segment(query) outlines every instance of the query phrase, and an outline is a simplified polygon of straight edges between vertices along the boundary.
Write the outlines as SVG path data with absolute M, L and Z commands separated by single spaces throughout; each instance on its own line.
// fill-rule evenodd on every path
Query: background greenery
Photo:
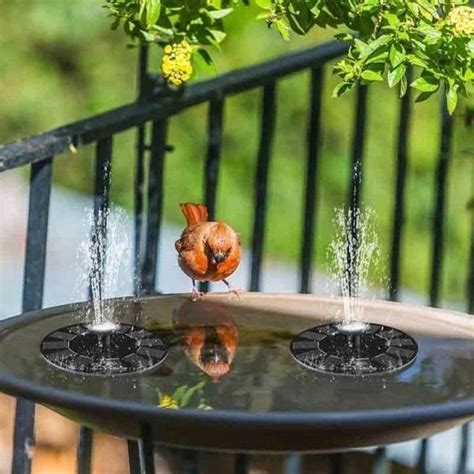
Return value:
M 110 21 L 98 0 L 49 0 L 33 3 L 19 0 L 3 4 L 0 19 L 0 87 L 1 92 L 0 122 L 0 142 L 4 143 L 118 106 L 135 98 L 136 50 L 127 49 L 124 35 L 109 30 Z M 303 73 L 279 82 L 276 140 L 271 168 L 268 225 L 266 240 L 266 257 L 295 262 L 299 255 L 303 209 L 305 150 L 309 74 Z M 430 237 L 433 194 L 439 135 L 438 100 L 434 99 L 414 107 L 410 139 L 406 232 L 403 253 L 402 285 L 424 293 L 429 286 Z M 226 100 L 224 146 L 217 207 L 217 213 L 239 229 L 246 244 L 249 240 L 253 211 L 253 185 L 258 138 L 260 91 L 252 91 Z M 319 189 L 321 198 L 315 256 L 317 265 L 324 266 L 334 207 L 342 205 L 346 200 L 355 95 L 353 91 L 340 99 L 330 98 L 336 81 L 327 67 L 324 87 L 322 157 Z M 364 183 L 364 202 L 378 211 L 380 235 L 385 255 L 389 254 L 394 189 L 396 130 L 399 104 L 397 92 L 375 84 L 370 88 Z M 466 107 L 461 105 L 456 112 L 453 157 L 450 169 L 446 229 L 446 252 L 443 297 L 460 299 L 465 291 L 472 207 L 473 155 L 473 132 L 466 125 Z M 181 224 L 177 203 L 187 200 L 201 200 L 203 193 L 203 168 L 206 150 L 206 104 L 194 108 L 172 119 L 169 142 L 176 150 L 167 156 L 166 171 L 165 220 Z M 218 73 L 253 63 L 326 40 L 331 36 L 331 32 L 316 30 L 304 38 L 296 37 L 290 42 L 283 42 L 277 33 L 252 20 L 258 11 L 244 8 L 228 22 L 229 39 L 223 43 L 222 53 L 214 55 Z M 116 136 L 113 169 L 112 199 L 127 207 L 132 207 L 135 131 Z M 55 183 L 86 193 L 91 192 L 93 147 L 86 147 L 55 160 Z M 155 70 L 160 66 L 158 49 L 151 59 Z

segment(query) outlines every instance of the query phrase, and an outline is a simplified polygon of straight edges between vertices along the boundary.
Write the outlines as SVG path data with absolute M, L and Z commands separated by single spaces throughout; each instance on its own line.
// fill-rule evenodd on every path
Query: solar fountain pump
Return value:
M 374 227 L 375 213 L 370 210 L 362 211 L 354 204 L 349 210 L 338 209 L 334 220 L 335 236 L 329 247 L 329 252 L 332 264 L 332 276 L 338 287 L 343 299 L 343 321 L 317 326 L 302 332 L 292 340 L 290 347 L 291 353 L 299 363 L 310 369 L 338 374 L 359 375 L 381 373 L 402 369 L 414 361 L 418 350 L 418 344 L 410 335 L 389 326 L 363 322 L 363 306 L 360 302 L 359 298 L 368 286 L 370 269 L 377 264 L 379 253 L 378 239 Z
M 161 338 L 149 331 L 139 326 L 123 323 L 112 324 L 107 329 L 97 328 L 91 325 L 83 324 L 76 324 L 61 328 L 47 335 L 41 343 L 41 353 L 46 360 L 57 368 L 69 371 L 95 375 L 114 375 L 141 372 L 155 368 L 164 360 L 167 354 L 167 348 Z
M 415 360 L 418 349 L 416 341 L 409 335 L 392 327 L 370 323 L 362 323 L 357 327 L 334 323 L 314 327 L 303 332 L 293 339 L 291 343 L 291 351 L 296 360 L 304 366 L 315 370 L 340 374 L 359 375 L 380 373 L 403 369 Z
M 117 322 L 114 315 L 113 302 L 104 298 L 116 288 L 120 267 L 131 245 L 126 236 L 124 213 L 115 212 L 116 221 L 111 223 L 109 208 L 104 204 L 88 216 L 88 225 L 92 230 L 90 237 L 86 238 L 79 247 L 78 260 L 88 263 L 88 267 L 84 270 L 82 281 L 88 285 L 91 299 L 90 307 L 82 313 L 89 321 L 62 327 L 50 333 L 42 340 L 40 350 L 46 361 L 57 368 L 72 372 L 107 376 L 143 372 L 157 367 L 165 358 L 168 352 L 164 341 L 157 335 L 136 324 Z M 108 174 L 106 169 L 104 180 L 107 184 Z

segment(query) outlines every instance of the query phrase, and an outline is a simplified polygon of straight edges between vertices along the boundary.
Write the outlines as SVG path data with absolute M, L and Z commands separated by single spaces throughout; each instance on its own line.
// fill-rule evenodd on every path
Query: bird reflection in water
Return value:
M 230 310 L 224 305 L 207 301 L 200 301 L 196 302 L 186 301 L 181 307 L 174 312 L 173 317 L 174 332 L 179 335 L 180 341 L 186 355 L 192 363 L 198 367 L 216 383 L 229 372 L 236 353 L 239 336 L 239 331 L 234 321 Z

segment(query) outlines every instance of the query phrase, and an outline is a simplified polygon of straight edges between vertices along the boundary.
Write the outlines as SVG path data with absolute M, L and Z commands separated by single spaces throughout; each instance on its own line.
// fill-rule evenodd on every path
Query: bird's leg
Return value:
M 234 294 L 240 301 L 242 298 L 242 297 L 238 290 L 234 289 L 226 279 L 222 279 L 223 283 L 227 286 L 229 293 L 230 293 Z
M 192 280 L 193 287 L 192 292 L 192 301 L 197 302 L 195 301 L 200 301 L 204 295 L 204 293 L 198 290 L 198 289 L 196 286 L 196 282 L 193 278 Z

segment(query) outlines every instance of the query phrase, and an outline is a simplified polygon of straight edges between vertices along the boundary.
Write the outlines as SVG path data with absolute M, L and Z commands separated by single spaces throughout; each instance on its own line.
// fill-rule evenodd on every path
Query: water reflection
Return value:
M 211 410 L 212 408 L 207 401 L 204 392 L 207 383 L 207 379 L 193 386 L 183 385 L 179 386 L 172 394 L 168 394 L 158 389 L 158 407 L 168 409 L 193 408 L 203 410 Z
M 213 382 L 218 383 L 220 378 L 229 373 L 236 353 L 239 337 L 239 331 L 229 310 L 226 306 L 219 304 L 203 301 L 196 302 L 186 301 L 179 308 L 173 312 L 173 327 L 186 356 L 191 362 L 211 378 Z

